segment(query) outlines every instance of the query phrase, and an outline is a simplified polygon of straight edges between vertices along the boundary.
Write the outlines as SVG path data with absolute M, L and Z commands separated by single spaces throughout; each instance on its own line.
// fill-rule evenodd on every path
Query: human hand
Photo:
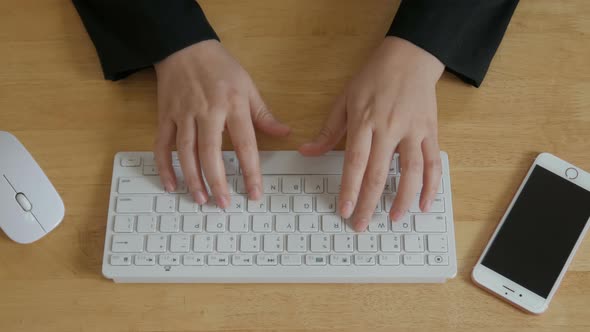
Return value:
M 222 132 L 227 128 L 242 169 L 245 185 L 250 199 L 258 200 L 262 195 L 262 179 L 260 174 L 259 159 L 254 127 L 268 134 L 276 136 L 287 136 L 291 130 L 273 117 L 261 97 L 249 75 L 218 41 L 208 40 L 190 46 L 174 53 L 155 65 L 158 90 L 158 132 L 154 147 L 155 156 L 162 183 L 168 192 L 175 190 L 176 179 L 171 162 L 171 151 L 176 144 L 179 159 L 188 189 L 197 203 L 204 204 L 208 198 L 204 180 L 206 180 L 217 205 L 224 209 L 229 206 L 229 195 L 222 156 Z
M 356 231 L 365 231 L 383 191 L 394 151 L 399 152 L 402 172 L 398 191 L 390 212 L 390 218 L 395 221 L 403 217 L 416 197 L 423 181 L 419 207 L 423 211 L 428 211 L 438 188 L 442 173 L 440 154 L 437 138 L 437 114 L 435 86 L 444 69 L 444 65 L 431 54 L 407 41 L 396 37 L 387 37 L 362 70 L 350 81 L 345 90 L 337 99 L 325 125 L 315 140 L 300 147 L 300 153 L 310 156 L 319 155 L 332 149 L 346 132 L 347 136 L 343 174 L 339 202 L 339 214 L 346 219 L 352 217 L 352 224 Z

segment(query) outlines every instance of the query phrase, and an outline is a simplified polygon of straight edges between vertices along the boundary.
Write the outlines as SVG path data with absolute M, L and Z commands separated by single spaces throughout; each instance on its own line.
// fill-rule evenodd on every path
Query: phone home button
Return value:
M 578 176 L 578 172 L 575 168 L 571 168 L 571 167 L 567 169 L 566 168 L 565 174 L 568 179 L 572 179 L 572 180 L 577 178 Z

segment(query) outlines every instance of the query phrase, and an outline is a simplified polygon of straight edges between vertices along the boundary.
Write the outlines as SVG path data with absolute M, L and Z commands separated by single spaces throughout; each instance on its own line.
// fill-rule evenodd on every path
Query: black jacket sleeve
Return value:
M 387 35 L 403 38 L 424 49 L 436 57 L 445 65 L 447 70 L 456 74 L 466 82 L 477 87 L 481 84 L 496 51 L 501 41 L 519 0 L 402 0 L 397 13 Z
M 208 22 L 200 6 L 193 0 L 72 0 L 96 48 L 103 70 L 105 78 L 111 80 L 119 80 L 141 69 L 148 67 L 181 49 L 201 41 L 211 39 L 219 39 Z

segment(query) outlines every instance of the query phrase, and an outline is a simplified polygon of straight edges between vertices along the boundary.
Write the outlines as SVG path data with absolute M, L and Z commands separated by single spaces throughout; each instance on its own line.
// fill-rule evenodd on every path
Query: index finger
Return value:
M 398 192 L 394 201 L 390 213 L 391 220 L 397 221 L 405 215 L 413 201 L 417 199 L 417 193 L 422 180 L 423 168 L 423 159 L 419 141 L 402 141 L 399 149 L 399 153 L 401 172 L 400 182 Z
M 224 126 L 224 120 L 220 115 L 212 116 L 198 120 L 198 148 L 204 175 L 218 206 L 225 209 L 229 206 L 229 195 L 222 156 L 222 134 Z M 213 114 L 222 112 L 210 112 Z

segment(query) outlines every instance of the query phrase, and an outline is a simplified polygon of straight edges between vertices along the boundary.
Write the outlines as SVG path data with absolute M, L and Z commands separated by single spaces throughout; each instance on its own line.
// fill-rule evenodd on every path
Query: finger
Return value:
M 422 150 L 424 158 L 424 168 L 423 183 L 420 201 L 420 209 L 424 212 L 428 212 L 438 189 L 442 175 L 442 167 L 440 155 L 440 150 L 436 138 L 425 138 L 422 144 Z
M 199 204 L 203 204 L 207 202 L 206 189 L 202 178 L 200 164 L 198 156 L 196 130 L 196 124 L 194 118 L 188 116 L 185 120 L 177 124 L 178 129 L 177 136 L 177 144 L 178 154 L 181 166 L 189 191 L 192 195 L 194 200 Z
M 251 92 L 250 99 L 250 109 L 252 117 L 252 121 L 255 127 L 268 135 L 282 137 L 289 135 L 291 129 L 287 125 L 282 123 L 274 117 L 264 102 L 258 91 L 255 89 Z
M 399 148 L 401 172 L 400 182 L 398 192 L 394 201 L 390 213 L 391 220 L 397 221 L 403 217 L 415 199 L 422 179 L 423 171 L 423 159 L 419 141 L 402 141 Z
M 197 138 L 198 150 L 204 175 L 217 205 L 222 208 L 229 208 L 229 196 L 222 157 L 222 134 L 224 126 L 224 120 L 219 116 L 214 114 L 217 112 L 210 112 L 215 115 L 201 119 L 197 119 Z
M 239 110 L 227 120 L 228 131 L 239 160 L 245 185 L 250 199 L 257 200 L 261 198 L 262 194 L 262 182 L 259 163 L 259 157 L 254 129 L 250 115 L 247 109 Z M 243 105 L 242 108 L 248 107 L 248 105 Z
M 339 200 L 340 215 L 345 218 L 349 218 L 354 210 L 358 197 L 359 192 L 369 156 L 372 137 L 372 130 L 368 127 L 355 129 L 348 132 L 347 144 L 345 153 L 341 189 Z
M 359 199 L 355 209 L 353 220 L 353 227 L 358 231 L 364 231 L 369 223 L 375 210 L 377 203 L 381 198 L 387 178 L 391 159 L 393 154 L 392 145 L 395 146 L 398 141 L 392 139 L 390 135 L 374 133 L 369 159 L 362 183 Z
M 172 159 L 171 152 L 174 142 L 176 134 L 176 126 L 172 121 L 166 120 L 161 120 L 159 123 L 157 136 L 153 147 L 157 167 L 158 167 L 161 182 L 167 192 L 173 192 L 176 187 L 176 177 L 172 165 Z
M 333 149 L 335 145 L 339 142 L 346 131 L 346 119 L 345 98 L 343 94 L 339 97 L 338 97 L 330 114 L 319 134 L 313 141 L 303 144 L 299 149 L 300 153 L 306 156 L 317 156 L 325 153 Z

